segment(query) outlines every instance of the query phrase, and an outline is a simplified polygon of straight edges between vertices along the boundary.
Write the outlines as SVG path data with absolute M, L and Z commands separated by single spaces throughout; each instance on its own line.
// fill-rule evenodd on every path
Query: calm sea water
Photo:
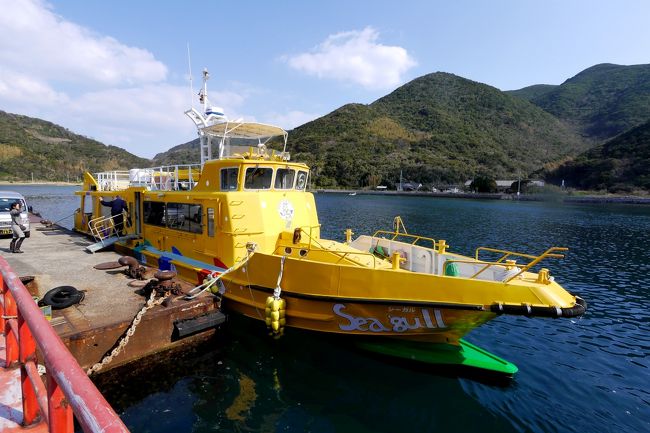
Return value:
M 397 197 L 330 195 L 316 194 L 323 236 L 343 240 L 343 230 L 349 227 L 359 234 L 390 227 L 394 216 L 401 215 L 409 231 L 448 241 L 454 251 L 471 255 L 476 246 L 491 246 L 538 253 L 553 245 L 571 248 L 565 260 L 549 261 L 547 266 L 564 287 L 588 300 L 589 310 L 583 318 L 574 320 L 528 319 L 521 317 L 500 317 L 471 332 L 466 339 L 517 364 L 520 370 L 512 381 L 496 381 L 485 377 L 460 375 L 436 367 L 400 363 L 356 350 L 331 337 L 290 330 L 280 341 L 266 337 L 264 326 L 243 318 L 232 318 L 230 325 L 220 336 L 196 348 L 152 366 L 134 366 L 99 379 L 100 386 L 132 432 L 384 432 L 530 431 L 535 432 L 650 432 L 650 206 L 584 205 Z M 23 193 L 34 207 L 52 220 L 71 214 L 78 204 L 69 194 L 75 187 L 11 187 Z

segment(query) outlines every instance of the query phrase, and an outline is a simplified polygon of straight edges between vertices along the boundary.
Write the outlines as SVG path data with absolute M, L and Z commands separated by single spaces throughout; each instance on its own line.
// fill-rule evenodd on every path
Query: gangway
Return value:
M 119 241 L 138 238 L 139 236 L 135 234 L 129 234 L 122 236 L 118 236 L 114 234 L 116 230 L 115 216 L 100 216 L 89 221 L 88 224 L 89 229 L 96 242 L 93 244 L 86 247 L 86 250 L 93 253 L 112 245 L 116 242 Z M 124 228 L 130 227 L 129 221 L 125 214 L 123 221 Z

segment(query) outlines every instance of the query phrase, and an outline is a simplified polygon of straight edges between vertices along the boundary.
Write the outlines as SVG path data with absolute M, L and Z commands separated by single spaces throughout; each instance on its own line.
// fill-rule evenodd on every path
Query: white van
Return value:
M 30 227 L 27 204 L 24 197 L 18 193 L 10 191 L 0 191 L 0 236 L 13 235 L 13 232 L 11 228 L 11 217 L 10 215 L 11 205 L 17 201 L 21 203 L 21 216 L 22 224 L 27 227 L 24 232 L 26 237 L 30 237 Z

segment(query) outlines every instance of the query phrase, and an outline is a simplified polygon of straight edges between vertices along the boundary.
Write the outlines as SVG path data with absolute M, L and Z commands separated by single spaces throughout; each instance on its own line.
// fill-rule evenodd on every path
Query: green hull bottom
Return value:
M 398 340 L 384 340 L 380 342 L 367 341 L 359 342 L 356 344 L 363 349 L 387 355 L 425 363 L 464 366 L 511 376 L 515 374 L 518 370 L 517 366 L 487 351 L 461 339 L 459 347 L 445 344 L 427 344 Z

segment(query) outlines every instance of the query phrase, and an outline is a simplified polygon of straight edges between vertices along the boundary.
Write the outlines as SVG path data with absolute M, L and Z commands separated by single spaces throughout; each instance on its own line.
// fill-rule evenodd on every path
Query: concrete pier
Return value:
M 102 251 L 92 254 L 85 251 L 85 247 L 93 243 L 91 239 L 58 226 L 48 230 L 39 223 L 40 219 L 32 216 L 31 237 L 26 239 L 22 246 L 23 254 L 13 254 L 9 252 L 10 238 L 0 238 L 0 250 L 18 276 L 27 277 L 26 286 L 34 296 L 43 297 L 47 291 L 60 286 L 72 286 L 86 293 L 81 303 L 59 310 L 53 310 L 51 324 L 82 367 L 86 369 L 98 362 L 114 348 L 146 301 L 139 293 L 142 283 L 127 277 L 122 269 L 104 271 L 93 269 L 96 264 L 115 261 L 121 256 L 112 251 Z M 226 319 L 220 312 L 215 298 L 207 292 L 193 300 L 185 300 L 180 296 L 171 296 L 168 301 L 147 311 L 126 346 L 102 371 L 140 359 L 171 348 L 205 338 L 215 332 L 215 325 Z M 193 286 L 187 283 L 180 283 L 185 292 Z M 146 275 L 151 277 L 155 269 L 148 269 Z

